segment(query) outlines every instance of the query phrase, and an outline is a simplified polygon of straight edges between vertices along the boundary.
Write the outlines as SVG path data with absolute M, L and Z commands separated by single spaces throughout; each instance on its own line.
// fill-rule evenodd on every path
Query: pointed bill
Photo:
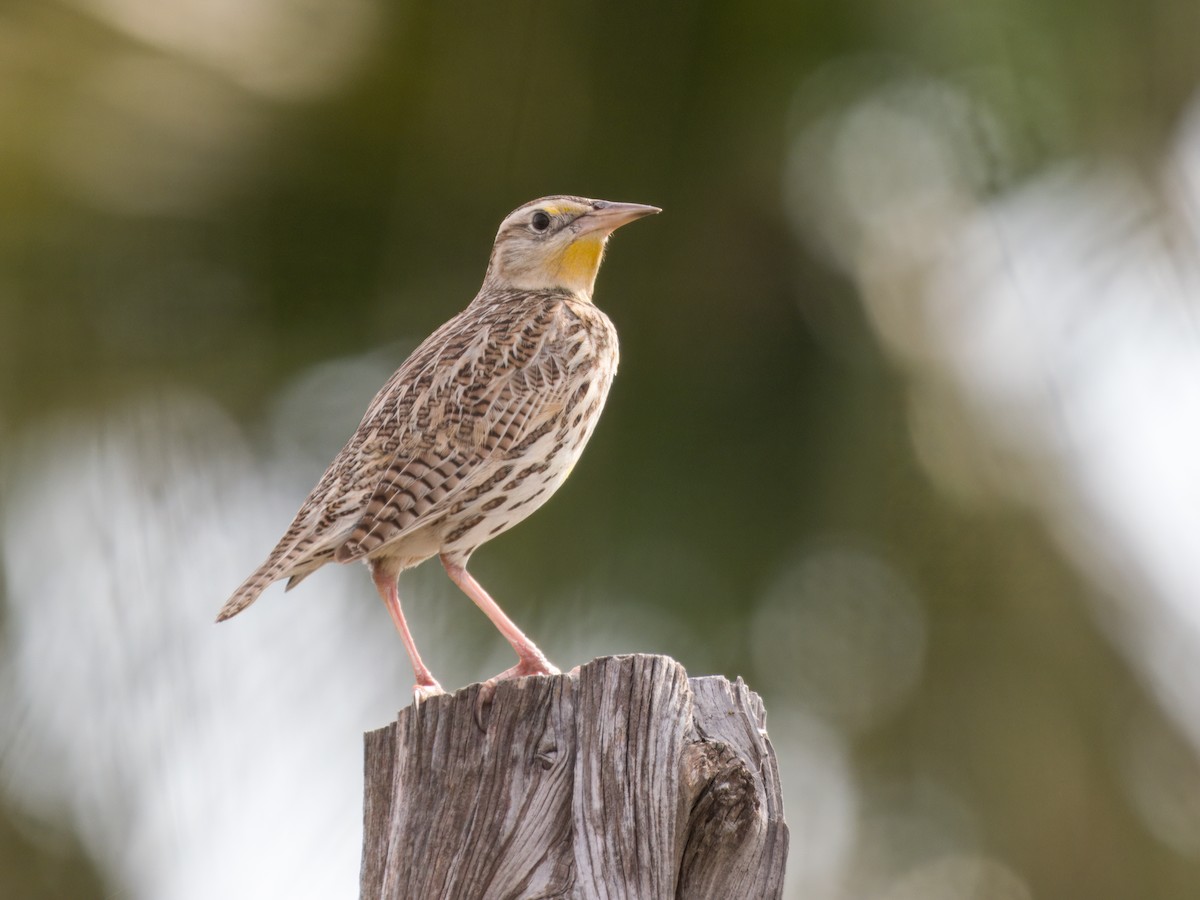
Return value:
M 643 204 L 602 201 L 595 201 L 595 207 L 577 220 L 580 234 L 597 233 L 608 235 L 623 225 L 641 218 L 661 212 L 660 208 Z

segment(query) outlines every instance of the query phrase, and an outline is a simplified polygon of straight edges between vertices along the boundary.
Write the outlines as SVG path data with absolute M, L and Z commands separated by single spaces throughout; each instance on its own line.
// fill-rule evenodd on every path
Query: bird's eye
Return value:
M 546 212 L 539 210 L 533 214 L 531 221 L 531 225 L 534 230 L 538 232 L 545 232 L 549 227 L 551 222 L 551 218 Z

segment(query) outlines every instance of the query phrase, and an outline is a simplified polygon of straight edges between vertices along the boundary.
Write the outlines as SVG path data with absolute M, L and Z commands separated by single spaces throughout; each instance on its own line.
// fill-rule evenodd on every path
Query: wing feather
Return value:
M 530 316 L 523 326 L 486 334 L 459 367 L 442 367 L 454 377 L 445 379 L 426 396 L 416 415 L 429 421 L 429 430 L 405 430 L 412 437 L 393 454 L 349 537 L 337 548 L 336 560 L 343 562 L 361 558 L 444 515 L 508 477 L 514 467 L 506 461 L 533 434 L 555 420 L 565 403 L 568 391 L 566 372 L 551 362 L 548 375 L 545 360 L 551 358 L 558 330 L 555 315 Z
M 562 294 L 491 297 L 488 303 L 475 302 L 426 338 L 374 397 L 355 433 L 331 463 L 266 561 L 235 591 L 219 615 L 226 619 L 248 606 L 273 582 L 288 577 L 290 588 L 327 562 L 357 560 L 437 519 L 510 477 L 522 452 L 550 427 L 569 401 L 571 360 L 575 357 L 579 320 Z

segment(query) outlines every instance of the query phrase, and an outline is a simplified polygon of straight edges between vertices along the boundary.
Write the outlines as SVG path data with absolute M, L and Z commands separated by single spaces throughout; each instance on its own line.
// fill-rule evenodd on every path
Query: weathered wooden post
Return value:
M 479 685 L 402 710 L 395 723 L 367 734 L 361 900 L 552 898 L 755 900 L 780 897 L 788 842 L 775 755 L 766 733 L 762 701 L 741 682 L 718 677 L 688 678 L 682 666 L 666 656 L 635 655 L 595 659 L 573 674 L 500 683 L 482 729 L 477 721 Z

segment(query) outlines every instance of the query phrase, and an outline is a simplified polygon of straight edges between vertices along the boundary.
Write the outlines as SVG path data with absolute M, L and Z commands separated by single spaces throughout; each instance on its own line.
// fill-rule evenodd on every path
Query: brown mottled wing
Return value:
M 326 562 L 355 560 L 435 518 L 487 478 L 489 465 L 512 453 L 555 412 L 566 389 L 565 373 L 548 345 L 571 339 L 562 333 L 565 321 L 573 319 L 560 295 L 525 296 L 472 305 L 445 324 L 419 346 L 374 398 L 357 430 L 330 465 L 267 560 L 229 597 L 217 620 L 227 619 L 252 603 L 269 584 L 287 576 L 290 587 Z
M 509 475 L 524 450 L 553 427 L 568 399 L 570 381 L 565 362 L 573 336 L 572 319 L 559 298 L 548 302 L 496 308 L 474 329 L 472 339 L 442 358 L 399 432 L 405 436 L 398 447 L 388 455 L 386 465 L 353 530 L 337 549 L 334 557 L 341 562 L 363 558 L 414 530 L 457 511 Z M 386 408 L 380 410 L 379 433 L 387 433 L 391 421 Z
M 393 450 L 399 446 L 400 434 L 381 435 L 376 425 L 385 406 L 394 411 L 398 421 L 406 408 L 410 408 L 422 384 L 426 383 L 433 365 L 462 336 L 467 308 L 428 337 L 409 357 L 375 396 L 358 428 L 332 462 L 304 502 L 287 530 L 260 567 L 236 589 L 218 614 L 217 621 L 228 619 L 252 604 L 270 584 L 282 578 L 289 577 L 289 589 L 313 571 L 332 559 L 337 547 L 353 528 L 382 473 L 385 461 L 380 458 L 390 445 Z

